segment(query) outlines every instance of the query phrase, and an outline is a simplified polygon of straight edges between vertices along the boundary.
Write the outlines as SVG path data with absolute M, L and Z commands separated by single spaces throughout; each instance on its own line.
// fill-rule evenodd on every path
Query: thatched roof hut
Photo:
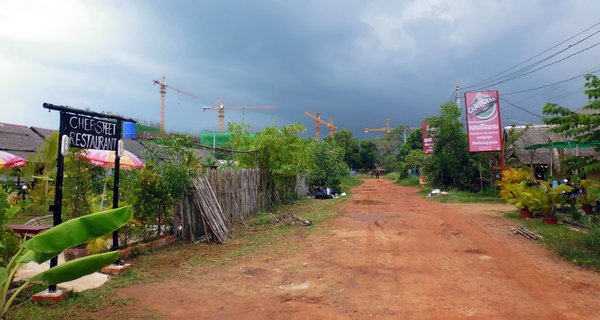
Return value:
M 514 147 L 515 151 L 513 155 L 522 163 L 528 165 L 542 165 L 557 164 L 560 157 L 564 155 L 593 156 L 600 156 L 593 148 L 572 148 L 558 149 L 554 148 L 527 150 L 524 148 L 537 144 L 543 144 L 547 143 L 567 141 L 567 139 L 556 133 L 550 131 L 551 126 L 543 125 L 536 125 L 528 128 L 524 127 L 516 127 L 517 131 L 521 130 L 525 130 L 524 134 L 516 140 Z

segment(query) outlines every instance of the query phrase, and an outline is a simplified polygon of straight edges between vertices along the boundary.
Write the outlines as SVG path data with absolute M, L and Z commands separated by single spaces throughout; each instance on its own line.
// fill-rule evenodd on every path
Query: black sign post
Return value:
M 118 207 L 120 157 L 119 152 L 119 141 L 122 136 L 122 121 L 135 122 L 134 120 L 112 115 L 108 115 L 84 110 L 44 103 L 43 107 L 50 110 L 60 111 L 59 142 L 57 160 L 57 176 L 55 182 L 55 195 L 54 204 L 49 207 L 53 214 L 53 222 L 54 226 L 59 225 L 62 221 L 62 207 L 64 166 L 63 145 L 63 136 L 67 136 L 69 141 L 69 147 L 115 151 L 116 154 L 115 161 L 113 195 L 113 209 Z M 112 250 L 119 250 L 118 237 L 118 231 L 113 231 L 113 245 Z M 53 257 L 50 263 L 51 268 L 57 266 L 57 257 Z M 49 285 L 49 292 L 56 292 L 56 285 Z
M 119 194 L 118 189 L 119 191 L 120 165 L 120 156 L 118 151 L 116 151 L 115 162 L 114 166 L 115 166 L 113 181 L 114 182 L 113 187 L 113 208 L 118 208 Z M 114 230 L 112 235 L 113 243 L 112 249 L 115 251 L 119 249 L 119 245 L 118 230 Z M 117 119 L 117 126 L 122 129 L 122 121 Z M 117 259 L 117 264 L 121 264 L 121 259 Z M 119 129 L 119 134 L 121 131 Z

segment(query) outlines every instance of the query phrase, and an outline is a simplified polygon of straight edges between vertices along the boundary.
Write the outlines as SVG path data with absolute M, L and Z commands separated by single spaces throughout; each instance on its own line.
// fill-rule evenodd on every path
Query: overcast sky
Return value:
M 457 81 L 464 87 L 481 82 L 566 40 L 555 48 L 503 74 L 509 74 L 533 63 L 538 63 L 525 71 L 532 73 L 510 81 L 467 89 L 497 89 L 510 103 L 539 115 L 545 102 L 554 102 L 578 110 L 588 99 L 583 93 L 583 77 L 544 89 L 518 94 L 504 94 L 562 81 L 600 68 L 600 29 L 600 0 L 488 0 L 356 1 L 352 0 L 256 1 L 55 1 L 0 0 L 0 122 L 57 129 L 59 116 L 42 108 L 44 102 L 101 112 L 106 111 L 157 123 L 160 118 L 160 88 L 151 82 L 165 76 L 169 85 L 196 95 L 199 100 L 167 88 L 165 125 L 167 129 L 195 133 L 218 129 L 217 111 L 202 111 L 202 106 L 213 105 L 223 97 L 226 106 L 276 105 L 274 110 L 225 111 L 225 121 L 247 122 L 255 132 L 275 122 L 278 126 L 299 122 L 307 127 L 306 135 L 314 135 L 314 122 L 303 112 L 319 113 L 327 121 L 331 116 L 338 128 L 348 128 L 358 135 L 363 127 L 384 127 L 386 117 L 391 117 L 391 125 L 419 126 L 421 120 L 438 112 L 439 106 L 451 98 Z M 503 123 L 541 122 L 537 117 L 501 100 Z M 565 51 L 544 61 L 539 61 L 561 50 Z

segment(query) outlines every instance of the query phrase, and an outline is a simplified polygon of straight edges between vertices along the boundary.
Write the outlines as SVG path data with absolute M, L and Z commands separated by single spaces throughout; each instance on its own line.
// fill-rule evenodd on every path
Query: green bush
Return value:
M 19 249 L 21 240 L 19 236 L 13 232 L 14 231 L 8 228 L 5 228 L 0 231 L 0 235 L 1 241 L 2 246 L 0 246 L 0 267 L 6 267 L 12 257 L 16 254 Z

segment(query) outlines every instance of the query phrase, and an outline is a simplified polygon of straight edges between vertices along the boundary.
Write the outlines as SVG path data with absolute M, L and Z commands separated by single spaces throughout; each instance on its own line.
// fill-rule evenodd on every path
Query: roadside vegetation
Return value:
M 291 204 L 280 206 L 273 210 L 262 212 L 252 219 L 236 225 L 232 239 L 218 246 L 204 243 L 196 244 L 177 242 L 161 248 L 144 250 L 136 257 L 129 260 L 135 267 L 118 276 L 112 278 L 102 287 L 71 294 L 70 298 L 54 304 L 41 305 L 32 303 L 29 299 L 31 295 L 45 289 L 45 285 L 36 285 L 27 289 L 14 304 L 15 308 L 9 313 L 10 319 L 20 320 L 31 319 L 65 319 L 86 317 L 94 318 L 94 312 L 114 306 L 129 304 L 129 299 L 116 298 L 113 294 L 115 289 L 142 283 L 154 282 L 175 275 L 179 277 L 197 277 L 202 268 L 218 265 L 226 266 L 234 264 L 244 257 L 260 254 L 290 255 L 302 250 L 302 241 L 297 241 L 314 232 L 327 232 L 322 226 L 323 222 L 338 215 L 340 211 L 335 207 L 348 198 L 341 198 L 327 200 L 303 199 Z M 311 222 L 310 226 L 295 225 L 285 220 L 278 223 L 278 218 L 286 214 L 290 214 Z M 115 314 L 115 317 L 139 317 L 153 319 L 165 316 L 154 312 L 146 311 L 141 314 Z M 349 189 L 360 184 L 360 179 L 350 176 L 342 179 L 342 189 Z
M 181 276 L 194 276 L 191 270 L 214 264 L 226 265 L 242 257 L 260 252 L 288 254 L 301 249 L 301 242 L 294 241 L 319 228 L 314 226 L 338 213 L 334 206 L 345 198 L 322 201 L 307 199 L 294 188 L 300 180 L 312 188 L 331 188 L 335 193 L 348 192 L 374 169 L 384 170 L 385 177 L 403 185 L 418 186 L 422 180 L 428 185 L 419 192 L 425 197 L 434 189 L 441 189 L 449 194 L 433 196 L 432 200 L 441 202 L 496 203 L 502 200 L 515 205 L 520 211 L 530 211 L 545 218 L 557 218 L 559 208 L 568 208 L 571 220 L 586 227 L 581 233 L 559 225 L 545 225 L 538 219 L 523 220 L 524 225 L 541 234 L 547 244 L 568 260 L 600 270 L 600 233 L 599 212 L 600 185 L 584 178 L 585 174 L 600 169 L 600 163 L 596 158 L 563 157 L 561 179 L 566 177 L 571 185 L 559 185 L 540 179 L 520 164 L 499 174 L 496 167 L 500 162 L 500 153 L 470 153 L 461 118 L 461 106 L 448 102 L 440 106 L 439 114 L 426 119 L 434 137 L 433 153 L 424 154 L 421 129 L 413 130 L 405 126 L 400 126 L 379 137 L 360 141 L 348 130 L 341 130 L 321 141 L 300 136 L 305 129 L 300 123 L 279 127 L 274 125 L 252 135 L 246 125 L 229 124 L 232 135 L 228 147 L 236 151 L 229 154 L 214 154 L 226 161 L 223 166 L 233 168 L 259 168 L 263 176 L 268 210 L 236 226 L 233 239 L 220 246 L 180 244 L 171 245 L 168 250 L 158 249 L 159 254 L 140 255 L 135 261 L 137 267 L 100 289 L 85 292 L 52 306 L 33 305 L 23 295 L 13 302 L 14 312 L 8 312 L 14 319 L 47 319 L 76 317 L 82 312 L 90 312 L 113 305 L 126 304 L 127 300 L 113 300 L 111 292 L 114 288 L 161 278 L 173 272 Z M 122 172 L 120 206 L 131 206 L 133 218 L 127 229 L 127 236 L 147 240 L 173 233 L 173 209 L 191 187 L 198 168 L 214 168 L 215 159 L 200 159 L 190 148 L 192 142 L 190 136 L 174 136 L 157 140 L 156 148 L 149 148 L 146 166 L 142 169 Z M 7 183 L 0 191 L 0 218 L 2 222 L 19 223 L 48 213 L 47 209 L 54 199 L 53 180 L 56 174 L 57 135 L 51 135 L 25 167 L 10 172 L 32 186 L 26 197 L 15 184 Z M 67 173 L 64 182 L 64 220 L 86 217 L 105 205 L 112 196 L 110 188 L 104 191 L 104 186 L 113 184 L 105 169 L 93 166 L 75 149 L 64 160 Z M 581 115 L 554 104 L 544 106 L 545 123 L 557 125 L 553 130 L 580 143 L 591 143 L 599 152 L 600 120 L 597 114 Z M 10 260 L 23 247 L 10 228 L 0 229 L 3 245 L 0 249 L 1 274 L 11 267 Z M 600 79 L 590 74 L 585 85 L 590 102 L 584 109 L 591 111 L 600 110 Z M 524 131 L 517 132 L 514 127 L 506 133 L 505 150 L 511 150 L 513 143 Z M 286 216 L 311 221 L 311 226 L 299 227 L 279 218 Z M 99 245 L 89 252 L 107 251 L 107 241 L 94 241 Z M 150 314 L 141 316 L 155 318 L 161 315 Z M 2 282 L 10 284 L 11 278 Z
M 506 217 L 519 222 L 526 228 L 542 236 L 544 240 L 537 240 L 552 249 L 556 254 L 573 263 L 581 266 L 588 267 L 596 271 L 600 271 L 600 224 L 596 223 L 591 223 L 589 229 L 574 228 L 568 225 L 549 225 L 544 223 L 542 219 L 523 219 L 517 210 L 506 214 Z

